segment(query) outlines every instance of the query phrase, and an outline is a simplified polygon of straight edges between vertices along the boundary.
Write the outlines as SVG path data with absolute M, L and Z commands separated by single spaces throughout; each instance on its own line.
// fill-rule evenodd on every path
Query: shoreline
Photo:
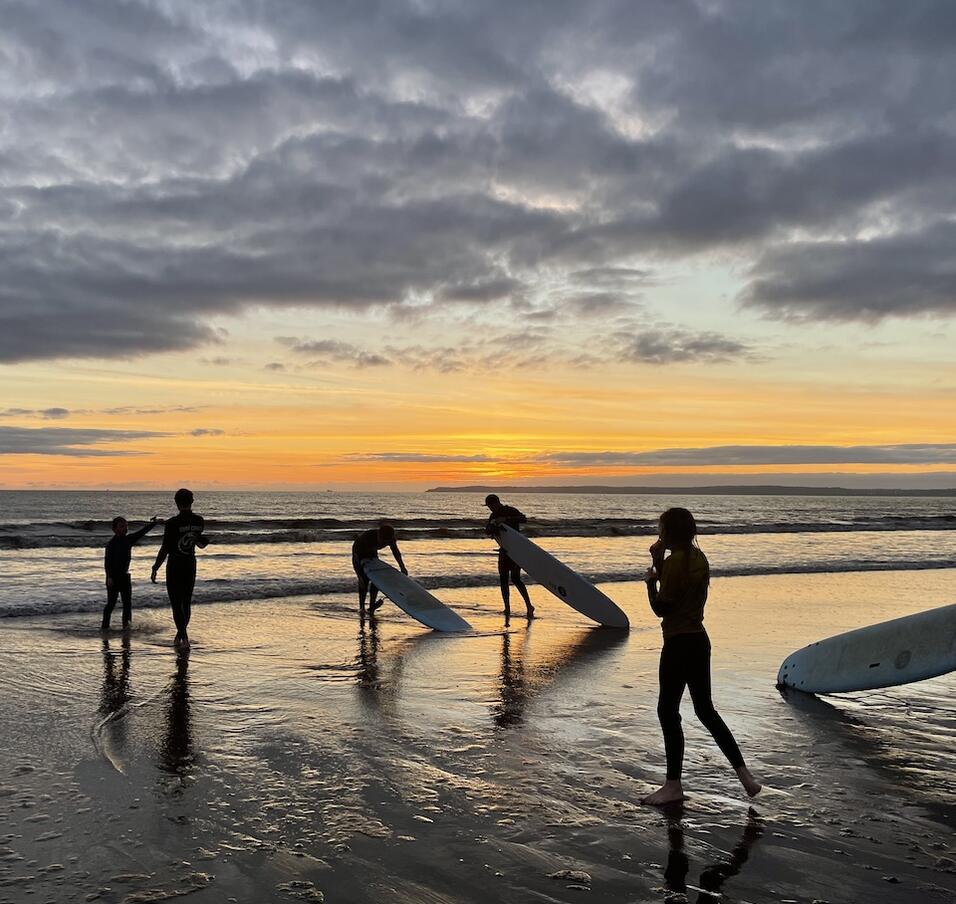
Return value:
M 636 803 L 662 777 L 663 755 L 655 708 L 659 624 L 648 611 L 635 615 L 630 633 L 595 629 L 540 591 L 534 596 L 542 618 L 504 630 L 495 589 L 455 589 L 444 601 L 469 613 L 475 635 L 436 637 L 388 605 L 374 626 L 360 627 L 351 595 L 204 605 L 194 611 L 189 657 L 176 656 L 168 612 L 134 612 L 134 631 L 101 637 L 88 616 L 75 614 L 10 620 L 0 660 L 0 726 L 19 741 L 0 750 L 0 902 L 30 899 L 134 904 L 188 894 L 195 902 L 336 901 L 394 900 L 404 902 L 579 901 L 588 891 L 601 901 L 677 900 L 701 887 L 728 900 L 897 904 L 902 898 L 945 902 L 956 893 L 956 798 L 938 780 L 956 770 L 956 723 L 950 712 L 955 675 L 874 694 L 786 701 L 772 685 L 781 658 L 807 641 L 854 626 L 853 596 L 865 600 L 873 621 L 915 609 L 914 599 L 940 600 L 939 574 L 741 577 L 716 582 L 706 621 L 714 644 L 715 701 L 767 791 L 750 804 L 685 703 L 687 803 L 664 814 Z M 636 584 L 605 586 L 618 598 L 642 590 Z

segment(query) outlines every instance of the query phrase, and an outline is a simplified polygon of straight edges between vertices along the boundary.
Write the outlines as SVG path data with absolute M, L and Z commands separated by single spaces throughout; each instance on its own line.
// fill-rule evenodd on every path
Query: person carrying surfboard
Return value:
M 521 567 L 511 559 L 503 548 L 499 547 L 498 554 L 498 570 L 500 586 L 504 607 L 505 624 L 510 622 L 510 586 L 512 582 L 526 604 L 526 616 L 528 620 L 533 619 L 535 610 L 531 603 L 527 588 L 521 578 Z M 506 525 L 520 532 L 520 525 L 527 522 L 526 516 L 515 507 L 503 504 L 497 494 L 489 494 L 485 499 L 485 504 L 491 511 L 485 529 L 488 536 L 495 536 L 502 525 Z
M 176 629 L 174 644 L 186 648 L 190 645 L 187 630 L 191 615 L 191 603 L 196 577 L 195 547 L 205 548 L 209 541 L 203 534 L 204 519 L 192 511 L 194 496 L 190 489 L 182 488 L 175 493 L 174 499 L 179 514 L 165 521 L 163 541 L 151 571 L 151 582 L 156 583 L 158 569 L 166 562 L 165 583 Z
M 697 530 L 693 515 L 686 508 L 669 508 L 659 518 L 659 537 L 650 548 L 653 565 L 645 574 L 649 602 L 654 613 L 662 619 L 663 645 L 660 661 L 658 715 L 663 731 L 667 766 L 666 779 L 661 788 L 644 798 L 641 803 L 658 806 L 685 799 L 681 780 L 684 744 L 679 708 L 685 687 L 689 689 L 696 713 L 736 772 L 748 795 L 754 797 L 762 788 L 747 768 L 733 735 L 714 707 L 711 696 L 711 643 L 702 622 L 709 584 L 709 562 L 695 542 Z
M 378 598 L 379 590 L 368 578 L 362 565 L 363 560 L 377 559 L 379 550 L 389 547 L 402 573 L 409 575 L 398 546 L 395 528 L 386 522 L 382 522 L 378 527 L 365 531 L 354 540 L 352 547 L 352 565 L 358 580 L 358 590 L 361 615 L 365 613 L 366 599 L 369 598 L 369 614 L 373 613 L 384 604 Z
M 105 577 L 107 592 L 107 603 L 103 610 L 101 631 L 109 631 L 110 619 L 118 598 L 121 596 L 123 605 L 122 616 L 122 624 L 124 631 L 131 626 L 131 611 L 132 589 L 129 571 L 132 549 L 155 525 L 158 519 L 154 516 L 142 528 L 130 534 L 127 520 L 120 515 L 112 519 L 113 536 L 106 544 L 104 558 Z

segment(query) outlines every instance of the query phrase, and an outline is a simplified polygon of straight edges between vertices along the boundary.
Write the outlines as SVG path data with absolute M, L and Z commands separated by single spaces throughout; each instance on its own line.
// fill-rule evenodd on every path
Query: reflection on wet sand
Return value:
M 192 773 L 194 757 L 190 710 L 190 699 L 188 679 L 189 649 L 177 651 L 176 670 L 168 686 L 168 698 L 166 706 L 166 721 L 165 732 L 160 747 L 158 764 L 161 771 L 184 780 Z
M 376 691 L 382 687 L 378 657 L 380 642 L 377 626 L 377 620 L 373 617 L 367 620 L 363 614 L 360 623 L 356 678 L 357 686 L 361 689 Z
M 533 661 L 530 640 L 533 628 L 531 624 L 520 635 L 520 641 L 513 639 L 516 635 L 507 632 L 502 635 L 501 664 L 497 682 L 498 701 L 492 708 L 492 718 L 497 727 L 508 728 L 523 722 L 525 708 L 530 700 L 554 683 L 559 676 L 568 674 L 586 662 L 592 665 L 597 659 L 627 641 L 628 633 L 597 628 L 586 630 L 561 646 L 550 650 L 537 661 Z
M 127 704 L 130 698 L 129 677 L 131 654 L 129 633 L 123 633 L 117 672 L 117 655 L 111 647 L 109 636 L 104 636 L 102 640 L 103 668 L 103 679 L 99 712 L 106 717 L 115 714 Z
M 760 820 L 755 810 L 750 809 L 739 842 L 727 856 L 704 867 L 700 873 L 699 886 L 690 886 L 698 892 L 697 904 L 716 904 L 722 897 L 722 888 L 725 882 L 739 873 L 748 860 L 752 848 L 763 832 Z M 665 886 L 669 891 L 687 895 L 687 877 L 690 871 L 690 861 L 685 851 L 683 818 L 684 814 L 683 805 L 675 805 L 668 813 L 667 831 L 669 847 L 667 862 L 664 870 Z
M 94 730 L 94 740 L 102 754 L 118 772 L 125 773 L 123 749 L 127 740 L 126 712 L 131 698 L 130 676 L 131 651 L 129 634 L 124 631 L 119 655 L 112 649 L 108 635 L 102 638 L 103 680 L 101 687 L 99 712 L 103 717 Z

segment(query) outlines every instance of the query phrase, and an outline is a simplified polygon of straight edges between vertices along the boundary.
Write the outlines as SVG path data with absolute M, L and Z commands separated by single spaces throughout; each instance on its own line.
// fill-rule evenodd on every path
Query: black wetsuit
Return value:
M 178 634 L 185 635 L 191 614 L 191 602 L 196 576 L 196 566 L 195 549 L 197 545 L 206 545 L 200 542 L 205 523 L 202 517 L 190 511 L 184 511 L 165 522 L 163 541 L 154 565 L 154 570 L 158 569 L 167 558 L 166 571 L 166 588 Z
M 392 545 L 390 541 L 380 542 L 378 528 L 373 528 L 362 533 L 354 541 L 352 547 L 352 560 L 353 568 L 360 581 L 364 582 L 368 580 L 361 565 L 362 560 L 378 558 L 378 550 Z
M 131 623 L 131 580 L 128 572 L 131 560 L 131 549 L 155 524 L 147 523 L 142 529 L 130 534 L 114 535 L 105 546 L 104 564 L 107 581 L 107 602 L 103 612 L 102 628 L 105 630 L 109 628 L 110 621 L 118 596 L 122 596 L 123 608 L 122 622 L 125 627 Z
M 521 524 L 526 523 L 527 519 L 525 515 L 515 507 L 508 505 L 502 505 L 497 512 L 492 512 L 486 525 L 486 533 L 493 537 L 495 533 L 495 523 L 503 523 L 517 531 L 520 531 Z M 503 547 L 499 547 L 498 554 L 499 573 L 504 572 L 510 572 L 520 567 L 507 555 Z

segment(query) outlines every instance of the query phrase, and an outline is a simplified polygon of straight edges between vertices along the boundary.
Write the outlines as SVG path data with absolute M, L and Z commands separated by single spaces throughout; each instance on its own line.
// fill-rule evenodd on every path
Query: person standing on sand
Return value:
M 367 595 L 369 599 L 369 614 L 373 613 L 383 604 L 378 598 L 379 589 L 370 582 L 364 570 L 362 562 L 369 559 L 377 559 L 379 550 L 389 547 L 402 573 L 407 576 L 408 572 L 397 544 L 397 539 L 394 527 L 386 522 L 382 522 L 378 527 L 365 531 L 354 540 L 352 547 L 352 565 L 358 580 L 358 588 L 360 608 L 360 615 L 364 616 Z
M 105 579 L 107 591 L 107 602 L 103 611 L 101 631 L 109 631 L 111 615 L 115 607 L 119 595 L 123 598 L 122 624 L 124 631 L 131 627 L 131 579 L 129 573 L 132 547 L 150 531 L 157 521 L 155 516 L 140 529 L 132 534 L 128 533 L 128 523 L 124 517 L 118 516 L 112 520 L 113 537 L 106 544 L 104 557 Z
M 166 561 L 166 587 L 176 629 L 175 644 L 185 647 L 190 646 L 187 629 L 191 614 L 191 603 L 196 577 L 195 547 L 205 548 L 209 541 L 203 536 L 204 522 L 202 517 L 192 512 L 193 494 L 189 489 L 181 488 L 175 493 L 174 500 L 179 513 L 165 522 L 163 540 L 151 573 L 151 582 L 156 583 L 158 569 Z
M 505 624 L 510 623 L 510 583 L 514 584 L 526 605 L 526 616 L 528 620 L 533 619 L 535 610 L 531 603 L 527 588 L 521 578 L 521 567 L 511 559 L 502 547 L 498 549 L 498 570 L 500 587 L 504 606 Z M 499 497 L 493 493 L 485 497 L 485 504 L 491 511 L 485 530 L 489 536 L 495 536 L 502 525 L 506 525 L 519 532 L 520 525 L 527 522 L 526 516 L 515 507 L 502 504 Z
M 709 587 L 709 563 L 695 542 L 697 531 L 693 515 L 686 508 L 670 508 L 659 518 L 659 538 L 650 548 L 653 565 L 644 575 L 651 609 L 662 619 L 663 645 L 660 661 L 658 715 L 663 731 L 667 766 L 666 779 L 661 788 L 643 799 L 642 803 L 658 806 L 685 799 L 681 780 L 684 746 L 679 709 L 685 686 L 689 688 L 696 715 L 708 730 L 733 768 L 749 796 L 754 797 L 762 788 L 747 768 L 734 737 L 714 707 L 711 697 L 710 657 L 711 644 L 703 625 L 703 614 Z M 665 553 L 669 548 L 671 555 L 665 559 Z

